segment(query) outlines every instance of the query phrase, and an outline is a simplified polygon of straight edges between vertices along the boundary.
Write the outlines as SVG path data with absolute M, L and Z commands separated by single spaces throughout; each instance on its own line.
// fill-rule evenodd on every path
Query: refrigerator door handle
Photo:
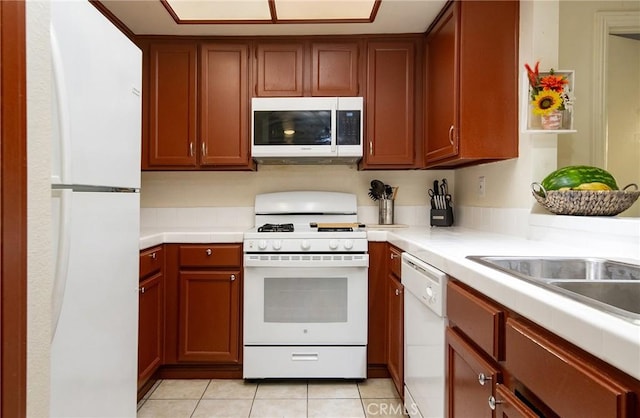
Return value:
M 63 62 L 62 56 L 54 27 L 52 24 L 50 28 L 52 63 L 52 73 L 54 104 L 54 117 L 57 124 L 57 136 L 54 132 L 53 139 L 59 143 L 53 145 L 53 149 L 57 151 L 57 161 L 54 160 L 54 166 L 52 176 L 52 184 L 65 184 L 69 182 L 71 173 L 70 162 L 68 156 L 71 149 L 70 133 L 69 102 L 67 97 Z
M 55 273 L 53 282 L 52 297 L 52 325 L 51 342 L 54 339 L 61 314 L 65 296 L 66 282 L 68 273 L 70 250 L 71 230 L 70 232 L 72 201 L 72 190 L 67 189 L 65 190 L 52 190 L 53 197 L 60 200 L 58 219 L 54 221 L 58 222 L 57 251 L 55 255 Z

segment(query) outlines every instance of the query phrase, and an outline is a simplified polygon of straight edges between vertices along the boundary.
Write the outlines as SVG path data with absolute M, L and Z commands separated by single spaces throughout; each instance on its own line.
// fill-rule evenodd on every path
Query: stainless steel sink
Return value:
M 612 306 L 625 312 L 629 312 L 640 316 L 640 282 L 616 282 L 594 281 L 562 281 L 560 282 L 551 282 L 550 284 L 562 289 L 594 300 L 606 305 Z
M 467 258 L 484 265 L 546 288 L 607 312 L 620 316 L 635 323 L 640 323 L 640 265 L 632 264 L 596 257 L 583 258 L 549 257 L 482 256 L 468 256 Z

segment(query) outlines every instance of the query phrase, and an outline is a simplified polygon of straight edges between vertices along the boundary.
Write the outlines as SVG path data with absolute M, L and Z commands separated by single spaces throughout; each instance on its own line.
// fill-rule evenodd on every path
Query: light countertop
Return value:
M 629 261 L 638 264 L 640 260 L 619 258 L 614 247 L 608 253 L 601 248 L 594 250 L 577 244 L 569 246 L 455 227 L 445 228 L 433 228 L 427 226 L 399 228 L 367 228 L 369 241 L 386 241 L 406 251 L 474 288 L 506 307 L 522 315 L 636 378 L 640 380 L 640 325 L 600 311 L 551 291 L 466 259 L 468 255 L 579 256 L 596 256 Z M 164 243 L 217 243 L 242 242 L 244 229 L 231 227 L 218 228 L 197 228 L 145 229 L 141 232 L 140 250 Z

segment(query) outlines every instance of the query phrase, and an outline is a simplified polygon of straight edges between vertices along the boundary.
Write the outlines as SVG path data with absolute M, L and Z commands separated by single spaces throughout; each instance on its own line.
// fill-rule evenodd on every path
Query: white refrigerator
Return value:
M 53 0 L 51 4 L 51 38 L 53 78 L 52 201 L 55 265 L 52 304 L 51 383 L 50 413 L 51 417 L 135 417 L 137 388 L 138 264 L 141 119 L 141 51 L 94 7 L 85 0 Z

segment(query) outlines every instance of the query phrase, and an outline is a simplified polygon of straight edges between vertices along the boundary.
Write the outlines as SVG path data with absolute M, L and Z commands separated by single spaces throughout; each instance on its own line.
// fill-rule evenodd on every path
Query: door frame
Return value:
M 24 0 L 12 1 L 0 1 L 0 275 L 0 416 L 13 417 L 26 417 L 27 287 L 27 170 L 26 85 L 26 40 L 25 5 Z

